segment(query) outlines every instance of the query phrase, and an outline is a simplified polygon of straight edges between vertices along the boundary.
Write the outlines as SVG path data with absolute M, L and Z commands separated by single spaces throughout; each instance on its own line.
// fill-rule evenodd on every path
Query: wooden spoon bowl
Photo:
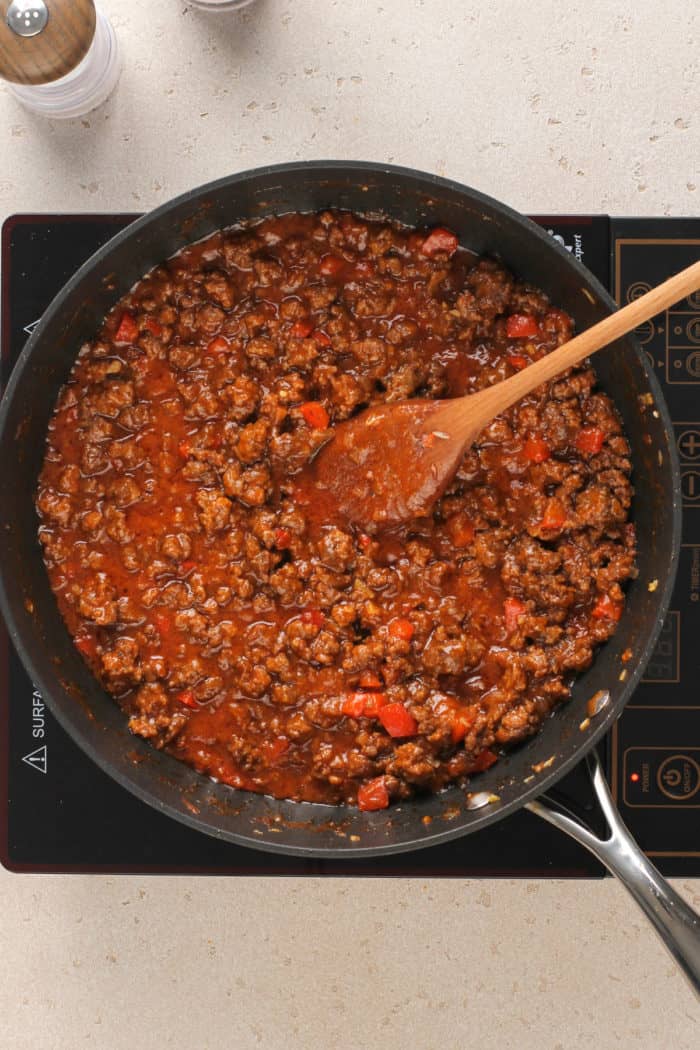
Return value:
M 515 375 L 480 392 L 455 399 L 433 401 L 421 399 L 385 404 L 370 408 L 335 428 L 331 440 L 323 446 L 300 480 L 300 488 L 313 491 L 315 520 L 352 522 L 371 532 L 429 514 L 436 500 L 445 492 L 464 454 L 491 421 L 542 384 L 548 382 L 700 288 L 700 260 Z

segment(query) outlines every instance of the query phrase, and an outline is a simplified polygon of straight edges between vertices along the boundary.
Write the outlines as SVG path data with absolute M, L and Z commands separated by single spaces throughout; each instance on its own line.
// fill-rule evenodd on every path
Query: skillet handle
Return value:
M 700 917 L 675 891 L 646 857 L 632 837 L 622 820 L 608 788 L 598 757 L 594 752 L 587 756 L 588 769 L 599 804 L 606 818 L 610 833 L 607 839 L 599 838 L 575 817 L 552 807 L 551 801 L 544 796 L 526 804 L 527 809 L 569 835 L 593 853 L 622 883 L 641 908 L 688 979 L 696 994 L 700 998 Z

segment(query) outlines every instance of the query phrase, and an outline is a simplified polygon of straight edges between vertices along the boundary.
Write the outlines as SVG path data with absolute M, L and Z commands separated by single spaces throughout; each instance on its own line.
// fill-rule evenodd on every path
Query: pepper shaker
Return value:
M 117 41 L 111 24 L 91 0 L 0 0 L 0 76 L 7 81 L 11 90 L 25 106 L 48 117 L 69 118 L 83 115 L 103 103 L 116 85 L 120 71 Z
M 254 2 L 254 0 L 189 0 L 190 5 L 206 11 L 219 12 L 238 10 L 245 7 Z

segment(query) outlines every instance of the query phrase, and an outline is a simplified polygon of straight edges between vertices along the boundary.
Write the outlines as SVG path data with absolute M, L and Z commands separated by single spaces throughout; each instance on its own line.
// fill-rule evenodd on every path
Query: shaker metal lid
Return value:
M 37 35 L 44 29 L 47 24 L 49 16 L 48 9 L 43 0 L 13 0 L 7 11 L 6 22 L 10 29 L 20 37 L 32 37 Z
M 93 0 L 0 0 L 0 77 L 16 83 L 34 85 L 52 82 L 64 76 L 78 65 L 90 48 L 95 33 L 96 15 Z

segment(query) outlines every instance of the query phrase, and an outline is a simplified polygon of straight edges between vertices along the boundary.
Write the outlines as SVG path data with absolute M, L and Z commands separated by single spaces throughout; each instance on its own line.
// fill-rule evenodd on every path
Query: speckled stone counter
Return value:
M 26 113 L 0 86 L 0 211 L 146 211 L 189 187 L 236 170 L 291 159 L 346 157 L 406 164 L 457 178 L 530 213 L 700 214 L 700 9 L 688 2 L 509 3 L 499 0 L 260 0 L 240 15 L 203 15 L 177 0 L 103 0 L 122 44 L 124 70 L 117 93 L 103 108 L 79 121 L 47 123 Z M 699 1006 L 623 888 L 612 881 L 581 882 L 262 879 L 15 876 L 3 872 L 0 977 L 0 1045 L 17 1050 L 247 1049 L 357 1050 L 381 1045 L 443 1050 L 473 1043 L 502 1050 L 568 1050 L 587 1047 L 691 1050 L 700 1043 Z M 678 890 L 700 907 L 700 881 L 680 881 Z

